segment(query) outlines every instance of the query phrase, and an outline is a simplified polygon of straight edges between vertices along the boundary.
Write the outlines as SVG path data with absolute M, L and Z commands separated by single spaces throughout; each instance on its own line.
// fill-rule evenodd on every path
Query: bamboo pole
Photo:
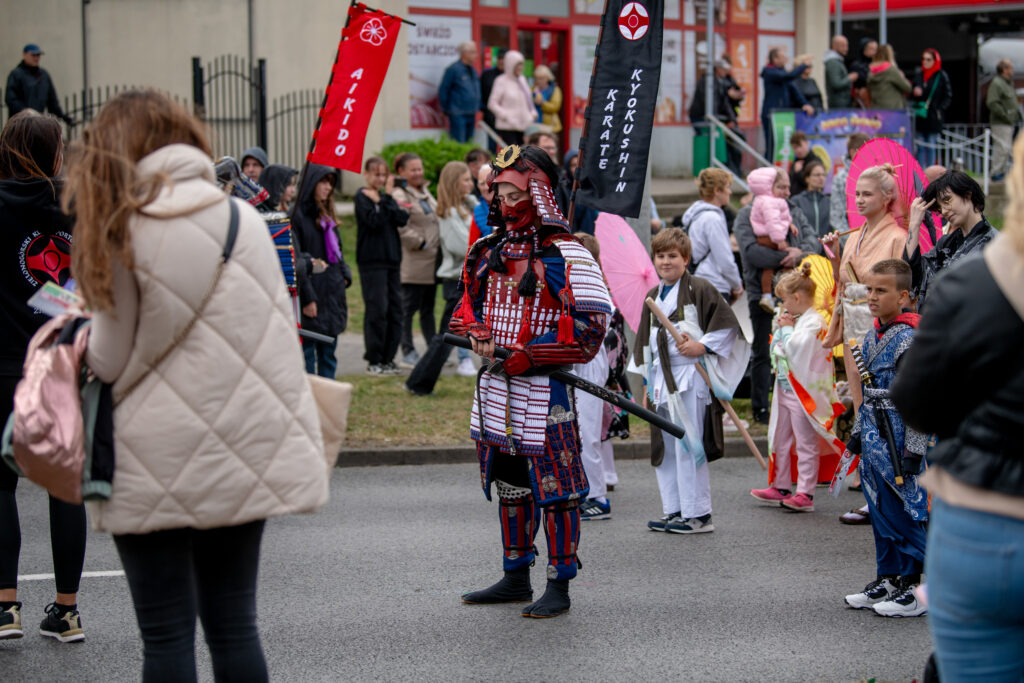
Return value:
M 716 396 L 716 398 L 730 417 L 743 437 L 748 448 L 763 470 L 767 470 L 767 464 L 754 441 L 729 402 Z M 647 297 L 645 301 L 646 305 L 659 320 L 663 326 L 673 337 L 678 342 L 682 342 L 686 339 L 657 305 L 652 298 Z M 695 366 L 697 371 L 713 393 L 713 388 L 706 370 L 698 361 Z

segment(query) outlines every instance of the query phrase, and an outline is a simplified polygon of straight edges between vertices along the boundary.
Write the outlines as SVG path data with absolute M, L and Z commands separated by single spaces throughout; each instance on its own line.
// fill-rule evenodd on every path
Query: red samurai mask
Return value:
M 519 147 L 514 144 L 504 148 L 497 156 L 488 182 L 496 192 L 491 204 L 489 219 L 492 225 L 499 225 L 511 232 L 519 232 L 544 225 L 568 230 L 568 223 L 562 214 L 553 195 L 552 186 L 558 179 L 557 171 L 546 152 L 535 146 Z M 526 195 L 511 205 L 502 202 L 493 186 L 498 183 L 509 183 Z

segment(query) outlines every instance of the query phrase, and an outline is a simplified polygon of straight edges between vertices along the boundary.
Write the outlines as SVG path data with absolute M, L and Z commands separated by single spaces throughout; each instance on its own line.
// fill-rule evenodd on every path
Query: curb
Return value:
M 476 446 L 456 446 L 359 449 L 341 449 L 336 467 L 351 467 L 477 463 Z M 630 460 L 650 458 L 650 440 L 627 440 L 614 443 L 614 454 L 616 458 Z M 725 438 L 725 457 L 752 457 L 743 439 L 738 437 Z M 764 455 L 768 453 L 767 438 L 763 436 L 754 437 L 755 443 Z

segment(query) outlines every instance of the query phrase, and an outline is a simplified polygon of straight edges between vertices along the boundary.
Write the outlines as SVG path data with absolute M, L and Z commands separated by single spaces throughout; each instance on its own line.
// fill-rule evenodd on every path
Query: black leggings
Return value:
M 56 589 L 57 593 L 77 593 L 84 562 L 86 543 L 86 514 L 83 504 L 73 505 L 49 496 L 50 534 Z M 19 478 L 6 464 L 0 463 L 0 589 L 16 589 L 21 542 L 20 524 L 15 492 Z M 13 396 L 19 377 L 0 376 L 0 417 L 6 422 L 7 417 L 13 409 Z
M 256 591 L 260 544 L 265 521 L 259 520 L 238 526 L 199 530 L 188 528 L 158 531 L 146 534 L 115 535 L 114 540 L 126 574 L 144 646 L 143 682 L 150 683 L 157 681 L 196 681 L 195 634 L 197 613 L 200 618 L 211 655 L 215 680 L 256 682 L 269 680 L 256 625 Z

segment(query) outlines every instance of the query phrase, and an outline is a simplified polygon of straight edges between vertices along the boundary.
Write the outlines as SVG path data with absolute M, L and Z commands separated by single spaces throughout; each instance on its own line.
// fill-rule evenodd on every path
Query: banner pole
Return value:
M 714 29 L 714 0 L 705 0 L 706 16 L 706 31 L 707 51 L 705 73 L 705 117 L 708 124 L 707 128 L 709 148 L 708 167 L 714 169 L 715 151 L 715 141 L 716 127 L 708 116 L 717 116 L 714 106 L 715 74 L 714 66 L 715 60 L 715 49 L 716 37 Z
M 298 198 L 302 196 L 302 190 L 308 176 L 309 156 L 314 151 L 317 138 L 317 134 L 321 127 L 323 119 L 321 115 L 326 105 L 330 87 L 333 81 L 334 68 L 340 57 L 341 44 L 345 39 L 345 31 L 351 23 L 351 12 L 346 10 L 346 20 L 342 30 L 342 39 L 339 43 L 335 59 L 332 65 L 328 80 L 318 113 L 314 130 L 306 157 L 304 161 L 296 192 L 296 199 L 289 215 L 289 221 L 293 222 L 295 213 L 299 205 Z M 350 0 L 349 10 L 359 4 L 356 0 Z
M 577 169 L 574 174 L 567 219 L 569 224 L 569 231 L 573 232 L 576 197 L 579 186 L 579 178 L 584 160 L 584 143 L 588 134 L 591 117 L 585 116 L 579 144 Z M 599 50 L 603 38 L 604 24 L 603 20 L 600 25 L 597 43 L 595 47 L 595 56 L 588 91 L 587 103 L 585 111 L 590 108 L 591 104 L 595 76 L 597 69 Z M 607 13 L 609 0 L 604 0 L 604 5 L 602 17 Z

